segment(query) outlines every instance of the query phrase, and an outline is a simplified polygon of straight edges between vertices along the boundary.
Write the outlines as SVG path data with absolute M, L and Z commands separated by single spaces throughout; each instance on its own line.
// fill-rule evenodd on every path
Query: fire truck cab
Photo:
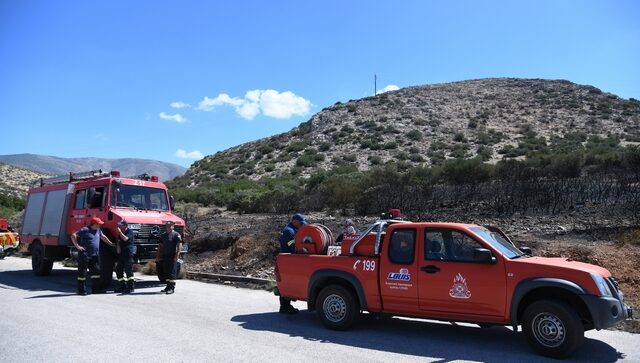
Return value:
M 154 259 L 157 253 L 159 237 L 164 231 L 163 225 L 170 221 L 175 222 L 175 230 L 181 233 L 184 241 L 185 221 L 172 213 L 174 203 L 164 184 L 159 182 L 157 177 L 144 174 L 132 177 L 121 177 L 117 170 L 110 173 L 95 170 L 87 172 L 78 173 L 38 180 L 28 193 L 21 234 L 21 241 L 32 255 L 32 267 L 34 274 L 42 276 L 50 274 L 54 261 L 69 257 L 73 248 L 69 235 L 87 224 L 92 217 L 97 217 L 105 221 L 101 231 L 111 240 L 115 241 L 117 223 L 123 219 L 127 221 L 134 232 L 137 252 L 133 259 L 138 263 Z M 115 252 L 103 255 L 101 251 L 103 274 L 111 277 L 115 260 Z

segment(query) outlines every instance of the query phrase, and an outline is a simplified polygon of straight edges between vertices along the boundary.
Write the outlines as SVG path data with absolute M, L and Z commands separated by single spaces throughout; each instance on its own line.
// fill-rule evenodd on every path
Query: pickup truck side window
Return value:
M 391 262 L 397 264 L 412 264 L 414 260 L 415 248 L 415 243 L 416 229 L 395 229 L 391 237 L 389 245 L 389 257 Z
M 74 209 L 83 209 L 85 206 L 86 190 L 80 190 L 76 192 L 76 198 L 75 200 Z
M 458 262 L 474 262 L 474 253 L 476 248 L 483 248 L 478 242 L 466 234 L 457 230 L 447 229 L 428 229 L 425 233 L 425 254 L 424 258 L 428 260 L 453 261 Z

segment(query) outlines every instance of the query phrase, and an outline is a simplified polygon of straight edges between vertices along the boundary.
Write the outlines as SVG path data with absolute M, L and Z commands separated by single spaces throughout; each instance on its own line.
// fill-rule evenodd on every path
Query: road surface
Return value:
M 315 314 L 305 310 L 294 316 L 284 316 L 277 313 L 278 299 L 269 292 L 184 280 L 178 281 L 175 295 L 159 294 L 162 287 L 152 277 L 135 274 L 140 280 L 133 295 L 116 294 L 75 296 L 75 270 L 56 264 L 50 277 L 36 277 L 31 272 L 29 259 L 10 257 L 0 261 L 0 305 L 2 313 L 0 320 L 0 362 L 99 362 L 108 361 L 169 362 L 179 361 L 192 362 L 287 362 L 553 362 L 535 354 L 526 343 L 523 336 L 503 327 L 483 329 L 473 325 L 454 325 L 429 321 L 395 318 L 379 322 L 365 316 L 353 330 L 338 332 L 323 329 Z M 640 362 L 640 335 L 614 331 L 589 331 L 580 351 L 568 362 Z M 304 309 L 305 303 L 295 302 L 297 308 Z

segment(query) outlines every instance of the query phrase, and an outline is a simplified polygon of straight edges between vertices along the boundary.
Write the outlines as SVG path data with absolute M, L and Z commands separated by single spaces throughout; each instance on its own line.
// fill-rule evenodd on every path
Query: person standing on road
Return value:
M 102 232 L 100 226 L 105 223 L 99 218 L 93 217 L 88 225 L 71 234 L 70 238 L 73 244 L 78 251 L 78 295 L 86 295 L 86 273 L 88 268 L 90 273 L 92 293 L 97 294 L 105 293 L 106 291 L 100 287 L 99 248 L 101 240 L 110 246 L 115 246 Z
M 295 213 L 290 222 L 283 229 L 279 240 L 280 246 L 280 253 L 295 253 L 295 235 L 300 227 L 307 224 L 304 215 L 300 213 Z M 294 314 L 298 312 L 298 309 L 293 307 L 290 299 L 281 296 L 279 297 L 280 305 L 279 313 L 288 314 Z
M 134 292 L 134 288 L 135 280 L 133 272 L 133 257 L 136 252 L 136 247 L 134 243 L 134 232 L 128 228 L 128 222 L 123 219 L 118 224 L 118 245 L 117 243 L 118 260 L 116 269 L 116 273 L 119 285 L 114 292 L 127 293 Z M 126 273 L 127 278 L 125 279 L 123 272 Z
M 175 292 L 177 269 L 177 262 L 182 246 L 182 240 L 180 234 L 174 230 L 175 223 L 169 220 L 166 224 L 166 231 L 160 237 L 161 246 L 156 257 L 156 265 L 162 264 L 162 271 L 167 284 L 165 288 L 160 292 L 164 292 L 167 294 L 172 294 Z

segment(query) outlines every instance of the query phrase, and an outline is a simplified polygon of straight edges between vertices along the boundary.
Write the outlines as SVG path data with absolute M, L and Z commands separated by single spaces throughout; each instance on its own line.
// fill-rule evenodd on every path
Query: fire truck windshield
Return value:
M 119 185 L 119 188 L 112 188 L 111 195 L 111 206 L 140 209 L 151 210 L 168 211 L 168 205 L 166 191 L 163 189 L 140 186 L 128 185 Z M 115 203 L 117 197 L 117 205 Z

